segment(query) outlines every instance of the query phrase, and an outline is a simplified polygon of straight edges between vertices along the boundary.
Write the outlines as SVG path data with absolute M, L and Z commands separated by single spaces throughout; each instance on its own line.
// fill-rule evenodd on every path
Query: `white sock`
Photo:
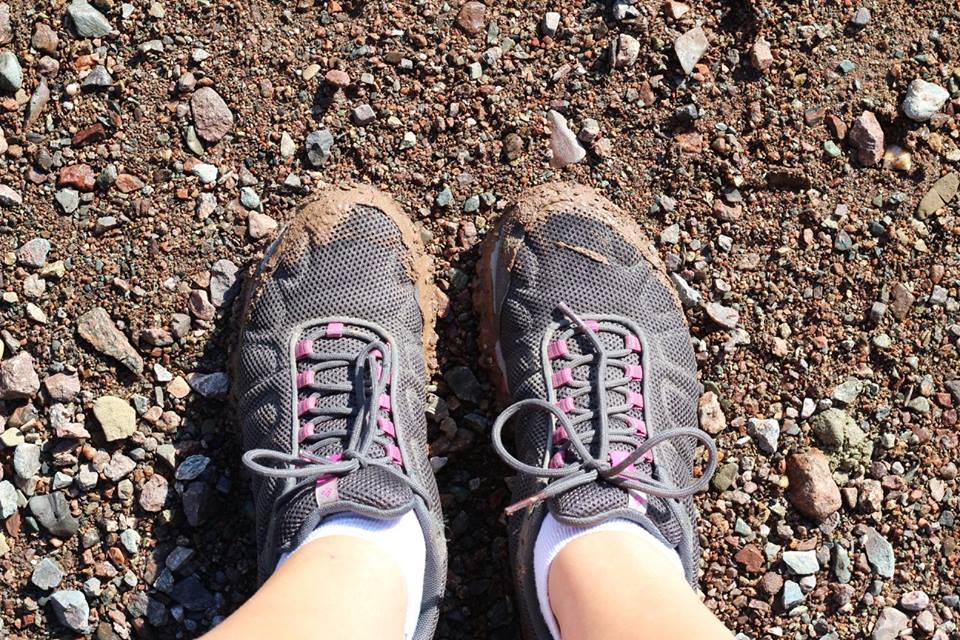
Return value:
M 294 550 L 281 556 L 277 565 L 277 569 L 292 555 L 305 545 L 320 538 L 335 536 L 350 536 L 370 541 L 377 544 L 393 558 L 399 565 L 406 584 L 407 600 L 404 634 L 406 640 L 413 637 L 419 618 L 426 560 L 425 536 L 415 513 L 410 511 L 399 518 L 388 520 L 379 520 L 352 514 L 337 514 L 324 519 L 310 535 Z
M 561 640 L 559 627 L 549 603 L 548 584 L 549 569 L 553 560 L 568 543 L 581 536 L 604 531 L 626 532 L 654 542 L 654 546 L 672 560 L 681 574 L 684 570 L 680 558 L 674 550 L 668 547 L 636 522 L 621 518 L 610 520 L 594 526 L 584 528 L 571 526 L 558 522 L 549 512 L 544 519 L 535 542 L 534 557 L 534 569 L 536 589 L 540 610 L 554 640 Z

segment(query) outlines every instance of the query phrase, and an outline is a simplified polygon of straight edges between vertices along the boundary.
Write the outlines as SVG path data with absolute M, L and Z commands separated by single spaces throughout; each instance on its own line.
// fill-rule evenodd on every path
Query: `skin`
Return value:
M 204 636 L 202 640 L 260 640 L 272 638 L 279 640 L 368 640 L 402 639 L 406 605 L 406 588 L 399 564 L 377 545 L 366 540 L 345 536 L 332 536 L 311 541 L 293 554 L 248 601 L 223 622 Z
M 630 638 L 650 640 L 731 640 L 733 636 L 701 601 L 669 558 L 653 546 L 653 542 L 622 532 L 599 532 L 575 539 L 564 547 L 552 562 L 548 576 L 548 598 L 561 631 L 562 640 L 596 640 L 604 638 Z

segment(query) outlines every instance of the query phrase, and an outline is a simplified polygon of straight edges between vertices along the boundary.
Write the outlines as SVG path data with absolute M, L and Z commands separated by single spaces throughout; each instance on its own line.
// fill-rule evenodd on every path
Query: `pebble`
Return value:
M 66 10 L 78 36 L 85 38 L 100 38 L 109 35 L 112 31 L 112 26 L 105 16 L 84 0 L 73 0 Z
M 256 211 L 249 211 L 247 219 L 248 233 L 252 239 L 257 240 L 273 235 L 278 228 L 278 223 L 274 218 Z
M 457 24 L 462 30 L 471 35 L 475 35 L 481 32 L 485 28 L 486 6 L 483 2 L 471 0 L 462 5 L 457 17 Z
M 923 220 L 942 208 L 946 207 L 954 198 L 960 188 L 960 173 L 955 172 L 951 172 L 940 177 L 927 192 L 921 200 L 918 206 L 917 211 L 918 216 Z
M 761 451 L 770 454 L 777 452 L 780 433 L 780 426 L 777 420 L 773 419 L 765 419 L 751 418 L 748 422 L 748 431 L 752 437 L 756 440 L 757 446 Z
M 0 3 L 0 45 L 5 45 L 13 41 L 13 31 L 10 14 L 10 5 L 5 2 Z
M 784 584 L 782 596 L 782 603 L 785 610 L 789 611 L 801 604 L 805 598 L 799 584 L 791 580 L 786 580 Z
M 836 408 L 830 408 L 815 416 L 811 421 L 811 426 L 813 434 L 820 444 L 828 449 L 837 450 L 845 446 L 847 430 L 857 427 L 856 421 L 843 410 Z
M 901 106 L 903 113 L 912 120 L 919 122 L 926 122 L 939 112 L 951 95 L 947 90 L 936 84 L 919 79 L 915 79 L 910 84 Z
M 586 151 L 579 143 L 576 136 L 568 126 L 566 118 L 557 111 L 550 110 L 547 115 L 548 124 L 551 132 L 550 145 L 552 153 L 551 166 L 555 169 L 561 169 L 568 165 L 578 163 L 586 157 Z
M 33 35 L 31 41 L 31 46 L 43 53 L 51 55 L 55 54 L 59 44 L 59 38 L 56 31 L 44 22 L 38 22 L 35 26 Z
M 16 446 L 13 458 L 13 463 L 15 474 L 22 480 L 30 480 L 39 474 L 41 468 L 40 457 L 41 449 L 38 445 L 30 443 L 21 443 Z
M 67 189 L 61 189 L 55 192 L 55 199 L 65 214 L 73 214 L 79 207 L 80 201 L 79 192 L 73 189 L 65 188 Z
M 23 201 L 20 194 L 9 186 L 0 184 L 0 206 L 7 208 L 12 208 L 21 206 Z
M 243 186 L 240 191 L 240 203 L 246 208 L 252 210 L 259 209 L 261 205 L 261 198 L 254 188 L 250 186 Z
M 23 82 L 23 72 L 19 62 L 15 54 L 10 51 L 2 51 L 0 54 L 0 90 L 9 93 L 14 93 L 21 89 Z
M 686 32 L 677 38 L 674 44 L 674 49 L 681 66 L 686 75 L 690 75 L 701 58 L 708 48 L 709 44 L 705 33 L 702 28 L 698 26 Z
M 308 161 L 312 166 L 317 167 L 321 166 L 330 156 L 334 141 L 332 134 L 326 128 L 311 132 L 306 138 L 305 146 Z
M 486 396 L 483 388 L 473 371 L 469 368 L 465 366 L 454 366 L 445 373 L 444 378 L 447 384 L 458 398 L 464 401 L 479 404 Z
M 635 38 L 627 34 L 621 34 L 613 41 L 612 54 L 612 66 L 615 68 L 624 68 L 633 66 L 636 62 L 640 52 L 640 42 Z
M 701 428 L 708 433 L 712 435 L 716 435 L 722 432 L 727 426 L 726 418 L 723 412 L 717 395 L 712 391 L 705 391 L 701 396 L 698 403 L 698 415 Z
M 839 545 L 835 545 L 831 559 L 831 568 L 837 580 L 841 584 L 845 584 L 849 583 L 852 577 L 852 564 L 849 554 L 845 548 Z
M 360 126 L 365 126 L 376 119 L 376 115 L 372 108 L 369 104 L 364 103 L 355 108 L 352 112 L 352 117 L 355 123 Z
M 827 460 L 823 453 L 815 449 L 811 449 L 805 452 L 789 455 L 786 462 L 786 474 L 789 480 L 788 501 L 803 515 L 820 523 L 840 508 L 842 503 L 838 486 L 834 480 Z
M 329 71 L 325 75 L 325 79 L 327 83 L 337 88 L 341 89 L 349 87 L 352 82 L 348 73 L 341 70 L 334 69 Z
M 139 502 L 140 506 L 146 511 L 153 513 L 161 511 L 166 500 L 168 492 L 168 483 L 166 479 L 158 474 L 154 474 L 145 482 L 141 490 Z
M 64 575 L 63 569 L 58 562 L 51 558 L 47 557 L 40 560 L 34 568 L 31 577 L 31 583 L 39 589 L 46 591 L 56 588 L 62 582 Z
M 126 401 L 115 396 L 106 395 L 101 397 L 94 403 L 93 412 L 101 427 L 105 437 L 108 442 L 123 440 L 131 436 L 136 430 L 136 413 L 133 407 Z
M 132 472 L 136 467 L 136 463 L 130 458 L 118 450 L 111 457 L 109 462 L 104 469 L 104 475 L 113 482 L 117 482 Z
M 219 172 L 217 167 L 211 164 L 203 163 L 198 163 L 193 165 L 190 171 L 200 179 L 201 183 L 207 185 L 215 183 L 218 177 Z
M 218 142 L 234 128 L 234 118 L 233 114 L 225 102 L 216 91 L 209 87 L 202 87 L 195 92 L 191 99 L 191 109 L 196 130 L 200 138 L 209 143 L 214 144 Z
M 203 397 L 217 399 L 225 399 L 229 393 L 230 381 L 226 373 L 222 372 L 208 373 L 210 374 L 197 373 L 191 374 L 188 379 L 189 384 L 191 388 Z
M 885 607 L 881 612 L 873 628 L 871 636 L 871 640 L 895 640 L 909 625 L 909 619 L 907 615 L 893 607 Z
M 210 294 L 210 301 L 215 307 L 220 308 L 232 302 L 238 291 L 239 287 L 237 279 L 238 267 L 231 261 L 227 259 L 222 259 L 217 261 L 211 266 L 209 290 Z
M 751 63 L 754 68 L 762 73 L 767 71 L 773 65 L 774 61 L 769 42 L 760 36 L 755 42 L 751 50 Z
M 5 520 L 18 511 L 18 500 L 17 491 L 13 484 L 6 480 L 0 480 L 0 518 Z
M 883 131 L 875 115 L 869 111 L 864 111 L 854 122 L 849 133 L 849 140 L 857 152 L 857 159 L 863 166 L 874 166 L 882 160 L 885 148 Z
M 81 83 L 81 87 L 94 90 L 108 88 L 113 85 L 113 78 L 104 65 L 97 65 L 85 76 Z
M 900 606 L 907 611 L 918 612 L 926 609 L 930 604 L 930 598 L 924 591 L 916 590 L 902 594 L 900 601 Z
M 869 527 L 861 539 L 862 546 L 863 545 L 870 565 L 876 573 L 882 577 L 889 578 L 893 578 L 895 567 L 895 557 L 893 548 L 891 544 L 873 528 Z
M 191 291 L 188 300 L 188 309 L 191 315 L 199 320 L 208 321 L 213 320 L 216 314 L 216 309 L 210 302 L 206 291 L 197 289 Z
M 79 521 L 71 514 L 69 505 L 63 493 L 59 492 L 31 497 L 28 502 L 29 509 L 40 525 L 53 535 L 62 538 L 69 538 L 76 534 L 79 528 Z
M 832 400 L 844 405 L 852 405 L 863 391 L 863 382 L 856 378 L 849 378 L 834 388 L 831 395 Z
M 133 555 L 137 554 L 139 550 L 139 546 L 141 539 L 140 534 L 134 529 L 126 529 L 119 536 L 121 543 L 128 554 Z
M 86 634 L 88 630 L 89 606 L 83 593 L 76 590 L 65 590 L 54 593 L 49 600 L 55 616 L 59 622 L 76 632 Z
M 81 316 L 77 323 L 77 331 L 80 336 L 100 353 L 116 360 L 138 376 L 142 374 L 144 364 L 142 358 L 132 346 L 126 337 L 115 325 L 106 310 L 101 307 L 95 307 Z
M 175 476 L 176 480 L 183 481 L 192 481 L 199 477 L 206 469 L 211 461 L 205 456 L 197 454 L 188 457 L 176 468 Z
M 58 187 L 70 187 L 85 192 L 92 191 L 96 185 L 96 177 L 91 166 L 84 164 L 75 164 L 63 167 L 58 173 L 57 182 Z
M 870 10 L 866 7 L 859 7 L 857 10 L 851 20 L 851 22 L 855 27 L 862 28 L 866 26 L 870 22 L 871 16 Z
M 705 305 L 705 310 L 708 317 L 721 327 L 727 329 L 733 329 L 737 327 L 740 318 L 739 314 L 735 309 L 728 307 L 716 302 L 711 302 Z
M 68 403 L 73 401 L 80 392 L 81 386 L 79 378 L 77 374 L 70 374 L 61 372 L 46 378 L 43 383 L 44 387 L 48 396 L 55 402 Z
M 555 36 L 560 24 L 561 16 L 559 12 L 549 11 L 545 13 L 541 22 L 541 33 L 545 36 L 551 37 Z
M 670 273 L 669 276 L 675 287 L 682 304 L 688 308 L 698 308 L 702 303 L 702 296 L 699 291 L 690 285 L 678 273 Z
M 27 351 L 23 351 L 18 354 L 0 363 L 0 400 L 29 399 L 36 395 L 40 388 L 40 381 L 35 369 L 32 356 Z
M 794 574 L 800 576 L 812 575 L 818 572 L 820 568 L 816 553 L 813 549 L 808 551 L 785 551 L 782 556 L 782 561 L 790 570 Z
M 40 268 L 44 266 L 51 248 L 51 244 L 46 238 L 34 238 L 17 249 L 16 254 L 18 264 L 30 268 Z

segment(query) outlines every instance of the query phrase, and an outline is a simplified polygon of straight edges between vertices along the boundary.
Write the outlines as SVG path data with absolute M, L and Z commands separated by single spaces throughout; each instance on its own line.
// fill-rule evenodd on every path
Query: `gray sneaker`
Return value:
M 429 279 L 430 265 L 415 230 L 391 198 L 369 187 L 331 188 L 307 202 L 270 247 L 248 286 L 234 365 L 234 401 L 243 430 L 245 449 L 244 462 L 254 474 L 260 577 L 263 581 L 273 572 L 280 554 L 296 547 L 326 515 L 349 512 L 376 519 L 392 519 L 414 510 L 425 533 L 427 556 L 423 598 L 415 638 L 432 638 L 445 585 L 447 558 L 439 495 L 428 459 L 425 414 L 425 353 L 429 347 L 433 317 Z
M 515 503 L 508 508 L 512 560 L 523 626 L 528 638 L 551 638 L 539 610 L 532 568 L 534 543 L 547 510 L 559 521 L 574 526 L 590 526 L 616 517 L 635 521 L 678 552 L 690 583 L 698 580 L 699 550 L 693 494 L 705 487 L 716 466 L 716 445 L 697 425 L 696 405 L 700 391 L 689 332 L 680 303 L 661 262 L 636 223 L 609 201 L 587 187 L 553 182 L 530 191 L 508 210 L 484 242 L 476 304 L 483 319 L 481 343 L 492 359 L 502 398 L 514 402 L 496 420 L 493 431 L 495 449 L 519 474 L 512 485 Z M 705 468 L 695 477 L 697 443 L 707 446 Z M 509 452 L 503 444 L 503 430 L 508 421 L 514 429 L 515 447 Z

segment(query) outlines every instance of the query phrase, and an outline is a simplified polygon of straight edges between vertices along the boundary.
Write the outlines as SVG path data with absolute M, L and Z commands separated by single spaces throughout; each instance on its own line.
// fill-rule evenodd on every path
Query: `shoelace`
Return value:
M 277 501 L 277 507 L 295 496 L 312 483 L 321 484 L 334 477 L 343 477 L 363 467 L 374 467 L 384 470 L 409 486 L 416 493 L 426 499 L 428 494 L 415 480 L 399 471 L 402 460 L 399 447 L 392 441 L 396 439 L 395 427 L 390 420 L 379 415 L 380 409 L 391 410 L 392 403 L 388 389 L 395 366 L 393 353 L 382 336 L 375 337 L 344 327 L 342 323 L 331 323 L 326 326 L 326 337 L 348 337 L 364 341 L 367 345 L 355 356 L 340 353 L 314 354 L 309 340 L 298 343 L 296 351 L 297 359 L 310 358 L 313 365 L 297 375 L 297 389 L 310 388 L 314 393 L 298 403 L 300 452 L 294 455 L 270 449 L 251 449 L 243 455 L 243 462 L 253 472 L 267 477 L 296 479 L 301 480 L 282 492 Z M 317 382 L 318 373 L 338 367 L 352 367 L 352 384 L 333 384 Z M 318 406 L 318 401 L 325 396 L 352 394 L 347 406 Z M 327 456 L 318 455 L 319 451 L 336 444 L 341 446 L 340 453 Z M 346 420 L 346 428 L 319 429 L 324 425 L 335 420 Z M 371 450 L 376 443 L 382 453 L 377 455 Z
M 507 507 L 505 511 L 508 515 L 578 487 L 602 480 L 632 491 L 665 499 L 680 499 L 694 494 L 706 487 L 717 466 L 716 446 L 712 438 L 699 429 L 686 427 L 666 429 L 647 439 L 614 463 L 608 457 L 610 444 L 616 442 L 637 445 L 637 438 L 626 414 L 631 404 L 608 406 L 610 393 L 615 392 L 628 397 L 629 392 L 625 386 L 629 379 L 606 380 L 607 368 L 613 366 L 628 370 L 629 365 L 619 361 L 601 342 L 590 322 L 582 319 L 561 302 L 557 309 L 587 337 L 595 352 L 579 357 L 576 363 L 594 363 L 599 384 L 587 384 L 573 394 L 595 393 L 597 411 L 577 410 L 578 415 L 572 420 L 563 408 L 544 399 L 536 398 L 521 400 L 511 405 L 498 416 L 492 428 L 492 437 L 495 450 L 504 462 L 522 474 L 545 479 L 548 483 L 542 490 L 523 500 Z M 514 416 L 527 411 L 546 411 L 554 418 L 558 427 L 547 435 L 547 451 L 556 450 L 554 436 L 562 428 L 564 441 L 569 443 L 576 460 L 556 468 L 526 464 L 510 453 L 503 443 L 502 432 L 505 425 Z M 674 486 L 647 475 L 630 475 L 627 470 L 637 471 L 633 465 L 662 443 L 689 436 L 703 443 L 707 450 L 707 468 L 701 476 L 682 486 Z M 593 428 L 582 435 L 575 426 L 589 421 Z M 546 379 L 552 379 L 554 372 L 549 362 L 544 367 Z M 596 457 L 589 450 L 595 439 L 599 440 Z M 628 427 L 612 428 L 611 419 Z

